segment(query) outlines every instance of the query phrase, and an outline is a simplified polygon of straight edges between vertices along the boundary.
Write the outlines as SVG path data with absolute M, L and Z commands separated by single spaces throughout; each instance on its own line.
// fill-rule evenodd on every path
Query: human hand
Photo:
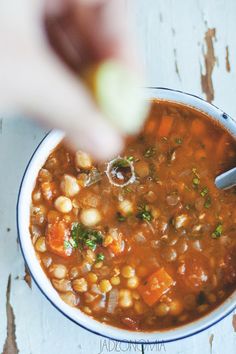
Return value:
M 81 68 L 89 56 L 92 60 L 100 60 L 110 57 L 116 58 L 129 66 L 132 61 L 132 47 L 129 43 L 129 37 L 127 29 L 122 18 L 122 1 L 110 0 L 48 0 L 44 3 L 39 0 L 2 0 L 0 6 L 0 92 L 2 108 L 14 108 L 37 118 L 48 126 L 65 130 L 69 139 L 75 147 L 83 149 L 90 153 L 96 158 L 101 159 L 108 158 L 118 153 L 122 146 L 123 142 L 121 134 L 106 121 L 94 103 L 88 91 L 84 85 L 55 53 L 49 44 L 44 25 L 44 19 L 63 18 L 63 14 L 72 4 L 75 24 L 78 18 L 78 31 L 85 42 L 86 48 L 82 46 L 78 52 L 81 60 L 77 62 Z M 76 36 L 77 29 L 70 28 L 71 33 Z

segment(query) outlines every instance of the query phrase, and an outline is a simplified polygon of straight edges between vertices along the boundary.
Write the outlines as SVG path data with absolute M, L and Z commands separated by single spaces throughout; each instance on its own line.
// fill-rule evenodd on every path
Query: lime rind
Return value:
M 118 62 L 112 60 L 108 60 L 98 65 L 94 74 L 93 91 L 96 102 L 101 110 L 106 116 L 122 133 L 129 134 L 134 134 L 139 131 L 143 124 L 148 112 L 148 103 L 144 98 L 140 83 L 137 77 L 131 72 Z

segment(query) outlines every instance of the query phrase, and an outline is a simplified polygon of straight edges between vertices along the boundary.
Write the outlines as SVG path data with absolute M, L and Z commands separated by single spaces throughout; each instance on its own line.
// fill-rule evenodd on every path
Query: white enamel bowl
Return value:
M 215 324 L 232 312 L 236 307 L 236 291 L 218 307 L 214 311 L 191 323 L 170 330 L 150 332 L 137 332 L 120 329 L 98 322 L 77 309 L 69 306 L 62 300 L 47 278 L 38 261 L 32 244 L 29 229 L 31 195 L 38 173 L 51 151 L 60 143 L 64 136 L 64 133 L 57 131 L 51 131 L 41 142 L 33 154 L 25 170 L 20 187 L 17 205 L 17 223 L 20 246 L 26 263 L 33 279 L 43 294 L 64 316 L 80 326 L 87 329 L 91 332 L 116 340 L 127 342 L 139 342 L 144 343 L 169 342 L 178 340 L 198 333 L 206 329 Z M 148 98 L 157 98 L 182 103 L 202 111 L 206 113 L 226 128 L 236 139 L 236 123 L 232 118 L 216 107 L 195 96 L 181 92 L 162 88 L 150 88 L 145 90 L 145 96 Z

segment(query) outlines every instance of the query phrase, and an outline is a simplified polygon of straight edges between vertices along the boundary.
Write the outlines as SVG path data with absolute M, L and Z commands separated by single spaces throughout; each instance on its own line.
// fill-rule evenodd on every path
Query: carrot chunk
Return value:
M 112 253 L 114 253 L 114 255 L 118 255 L 122 253 L 124 250 L 124 241 L 123 241 L 121 236 L 119 235 L 117 239 L 114 239 L 112 243 L 108 246 Z
M 205 127 L 204 123 L 200 120 L 198 119 L 194 119 L 196 120 L 193 120 L 191 127 L 191 133 L 195 135 L 199 136 L 205 133 Z
M 156 122 L 157 124 L 156 120 L 151 120 L 149 121 L 148 121 L 145 127 L 145 132 L 148 134 L 154 133 L 152 132 L 154 131 L 156 127 Z
M 58 255 L 63 257 L 67 257 L 71 255 L 72 251 L 72 246 L 71 248 L 69 242 L 70 231 L 68 227 L 64 221 L 61 221 L 48 225 L 46 236 L 46 242 L 51 251 Z
M 165 270 L 164 268 L 160 268 L 149 276 L 145 284 L 139 286 L 138 290 L 143 299 L 147 305 L 151 306 L 159 300 L 161 296 L 167 292 L 174 283 L 174 281 L 171 277 Z
M 168 136 L 170 133 L 173 125 L 174 119 L 174 117 L 165 115 L 167 116 L 165 116 L 162 117 L 160 125 L 158 131 L 158 136 L 163 137 L 168 137 Z

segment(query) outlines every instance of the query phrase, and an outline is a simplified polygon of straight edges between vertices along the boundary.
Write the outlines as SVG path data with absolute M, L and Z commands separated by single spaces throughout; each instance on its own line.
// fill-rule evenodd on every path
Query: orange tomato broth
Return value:
M 213 183 L 219 173 L 236 166 L 236 142 L 228 132 L 203 113 L 187 106 L 153 99 L 152 108 L 143 130 L 139 135 L 128 139 L 119 163 L 112 167 L 112 176 L 122 183 L 130 176 L 130 164 L 134 167 L 135 181 L 123 187 L 112 185 L 106 175 L 107 163 L 96 163 L 86 154 L 71 152 L 63 142 L 52 152 L 39 173 L 32 196 L 31 220 L 30 229 L 35 249 L 42 267 L 63 300 L 99 321 L 118 327 L 139 331 L 163 330 L 188 323 L 203 316 L 217 307 L 236 289 L 236 188 L 225 191 L 218 190 Z

